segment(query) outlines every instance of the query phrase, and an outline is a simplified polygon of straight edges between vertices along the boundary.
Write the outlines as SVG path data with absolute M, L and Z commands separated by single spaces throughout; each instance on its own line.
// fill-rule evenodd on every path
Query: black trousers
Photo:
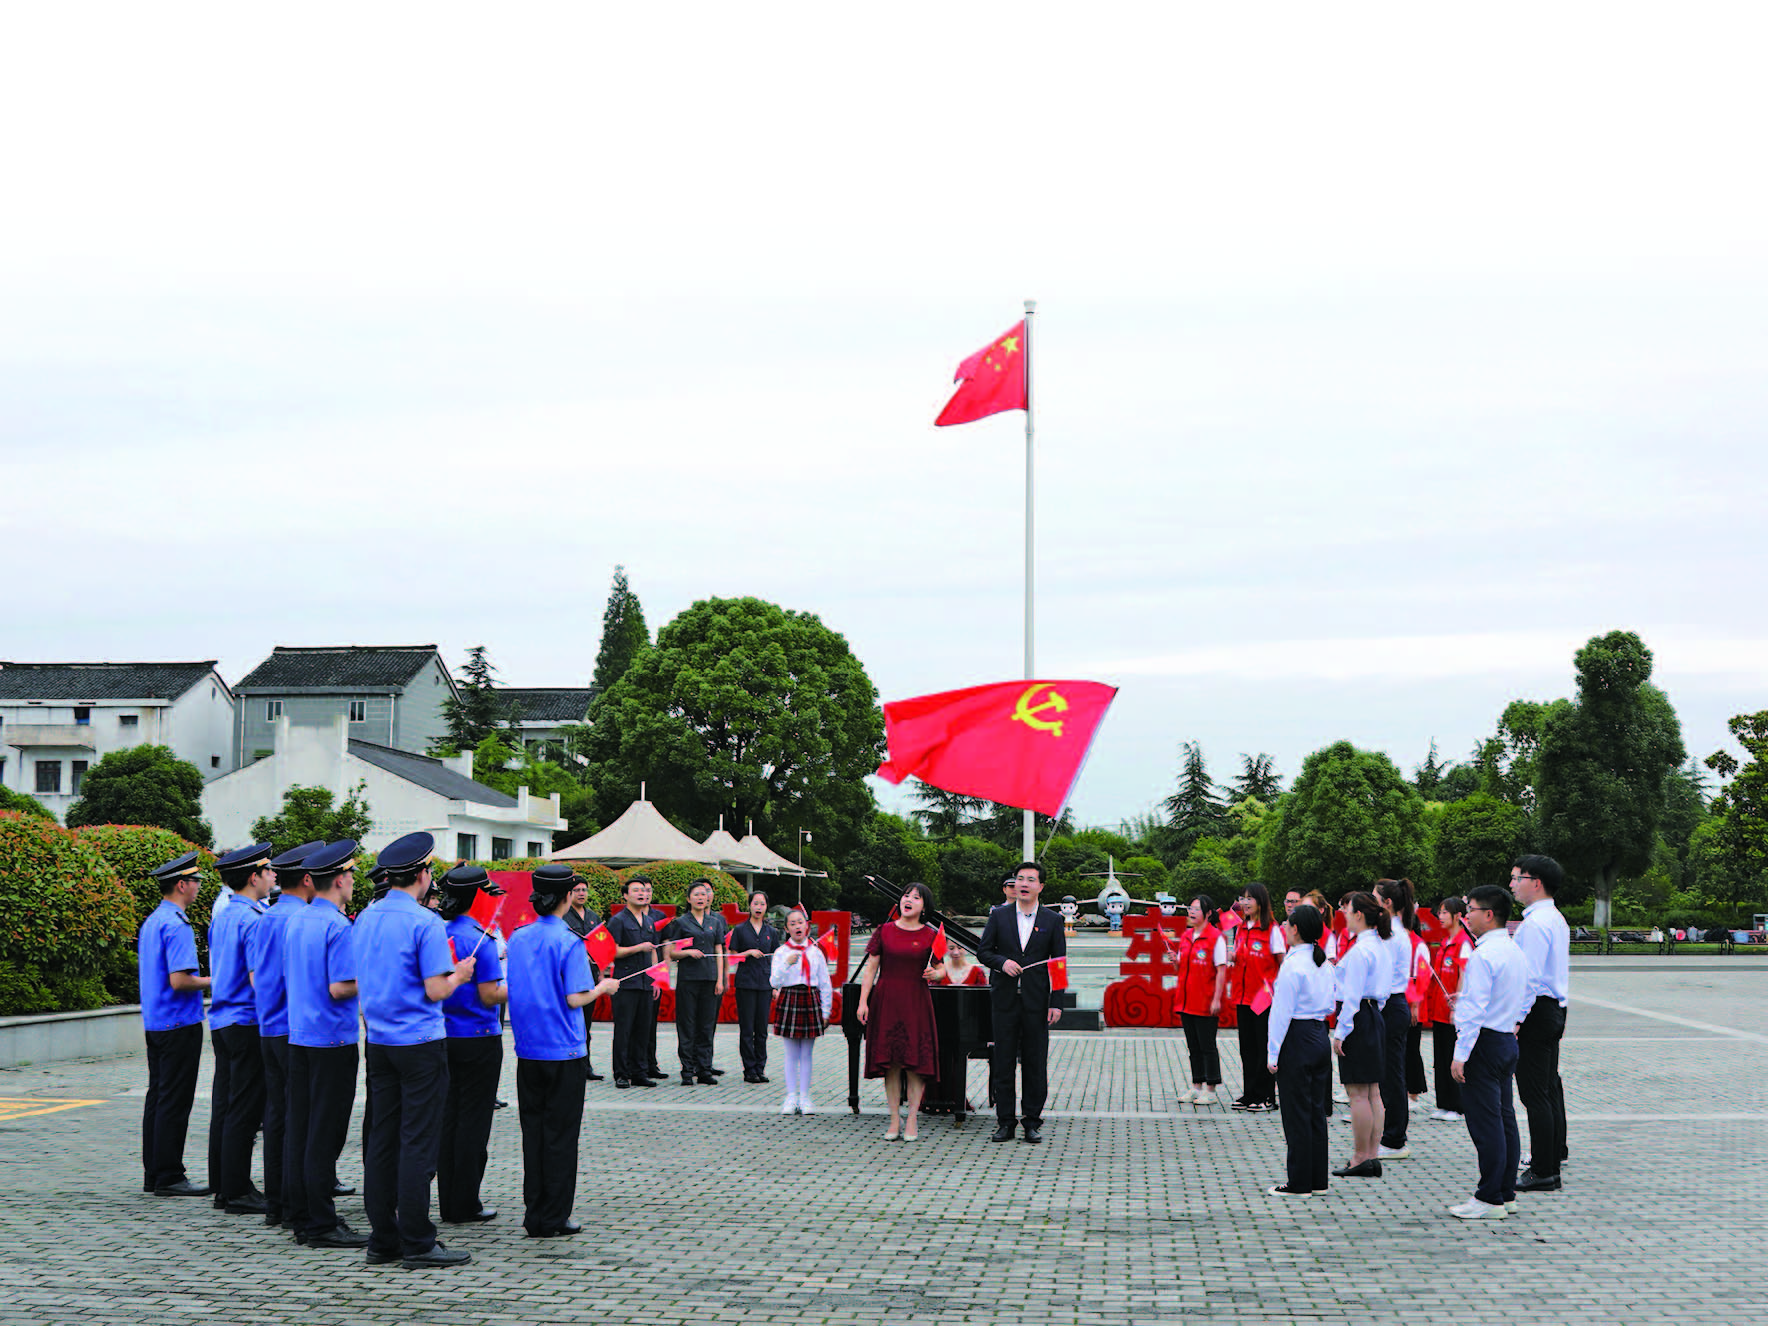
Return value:
M 232 1076 L 232 1061 L 222 1040 L 221 1029 L 211 1027 L 209 1033 L 210 1046 L 214 1061 L 211 1083 L 211 1103 L 208 1139 L 208 1181 L 215 1191 L 215 1206 L 221 1206 L 230 1195 L 224 1185 L 223 1164 L 223 1142 Z
M 710 1075 L 712 1066 L 712 1049 L 718 1011 L 719 996 L 715 992 L 715 980 L 693 981 L 684 980 L 677 984 L 674 1013 L 680 1069 L 685 1076 Z
M 1462 1113 L 1462 1085 L 1454 1080 L 1451 1069 L 1457 1036 L 1455 1027 L 1451 1024 L 1435 1023 L 1432 1028 L 1435 1091 L 1438 1110 Z
M 738 1015 L 740 1053 L 746 1078 L 765 1074 L 767 1058 L 768 1024 L 772 993 L 771 988 L 750 989 L 739 986 L 735 992 Z
M 646 1076 L 653 1058 L 656 1020 L 656 1004 L 651 990 L 623 987 L 613 994 L 613 1072 L 616 1079 L 635 1080 Z
M 1322 1082 L 1325 1096 L 1330 1100 L 1331 1056 L 1325 1023 L 1316 1019 L 1291 1021 L 1280 1049 L 1276 1082 L 1280 1090 L 1280 1114 L 1287 1147 L 1287 1186 L 1293 1190 L 1324 1191 L 1328 1188 L 1328 1137 L 1325 1112 L 1321 1108 Z
M 229 1087 L 221 1112 L 220 1142 L 218 1150 L 219 1168 L 212 1171 L 215 1190 L 222 1199 L 231 1200 L 251 1192 L 251 1158 L 256 1136 L 264 1120 L 266 1095 L 264 1069 L 259 1032 L 256 1025 L 237 1025 L 211 1030 L 216 1056 L 216 1076 L 219 1081 L 223 1064 L 227 1064 Z M 211 1122 L 211 1154 L 216 1154 L 216 1127 Z
M 578 1060 L 533 1060 L 517 1058 L 517 1102 L 523 1154 L 524 1229 L 531 1235 L 541 1235 L 561 1228 L 570 1217 L 574 1201 L 586 1080 Z
M 300 1140 L 301 1199 L 307 1222 L 296 1230 L 314 1236 L 331 1231 L 338 1223 L 334 1195 L 337 1161 L 346 1143 L 355 1097 L 360 1056 L 357 1044 L 314 1048 L 291 1046 L 291 1102 L 286 1153 L 293 1160 L 295 1141 Z M 304 1076 L 306 1088 L 302 1115 L 294 1092 Z M 285 1167 L 285 1186 L 290 1179 Z
M 1222 1082 L 1219 1052 L 1217 1046 L 1218 1021 L 1215 1015 L 1182 1013 L 1181 1018 L 1189 1055 L 1192 1082 L 1215 1087 Z
M 284 1215 L 286 1121 L 288 1108 L 289 1045 L 287 1035 L 271 1036 L 260 1035 L 264 1100 L 263 1122 L 264 1144 L 263 1158 L 264 1190 L 267 1202 L 267 1217 L 272 1223 L 280 1221 Z
M 1243 1063 L 1243 1098 L 1246 1103 L 1276 1104 L 1276 1081 L 1269 1072 L 1265 1057 L 1268 1051 L 1269 1009 L 1262 1013 L 1254 1012 L 1250 1005 L 1241 1004 L 1236 1006 L 1236 1025 L 1240 1055 Z
M 369 1043 L 366 1050 L 369 1127 L 364 1178 L 364 1201 L 371 1228 L 369 1251 L 382 1254 L 421 1255 L 435 1246 L 437 1230 L 430 1218 L 431 1183 L 436 1174 L 443 1111 L 450 1081 L 447 1040 L 439 1039 L 419 1044 L 394 1046 Z
M 484 1206 L 480 1191 L 486 1164 L 503 1057 L 503 1043 L 500 1034 L 469 1037 L 451 1037 L 445 1040 L 449 1081 L 441 1118 L 437 1172 L 438 1212 L 444 1223 L 468 1220 Z
M 1383 1068 L 1380 1091 L 1386 1118 L 1379 1145 L 1393 1149 L 1406 1146 L 1409 1121 L 1409 1099 L 1406 1089 L 1406 1055 L 1410 1025 L 1410 1009 L 1403 993 L 1389 996 L 1381 1007 L 1385 1033 Z
M 583 1016 L 585 1033 L 585 1047 L 584 1070 L 586 1075 L 594 1069 L 591 1061 L 594 1019 L 594 1004 L 592 1003 L 581 1010 Z
M 1516 1090 L 1527 1114 L 1530 1139 L 1530 1167 L 1537 1176 L 1557 1175 L 1567 1154 L 1567 1133 L 1563 1086 L 1559 1073 L 1560 1044 L 1564 1033 L 1566 1010 L 1548 995 L 1536 998 L 1517 1033 L 1518 1058 L 1515 1072 Z
M 187 1177 L 183 1156 L 199 1068 L 203 1037 L 203 1024 L 199 1022 L 171 1030 L 145 1032 L 148 1072 L 147 1094 L 144 1101 L 142 1131 L 142 1157 L 145 1189 L 174 1185 Z
M 1423 1027 L 1413 1023 L 1408 1029 L 1406 1059 L 1406 1087 L 1408 1095 L 1421 1095 L 1428 1089 L 1428 1085 L 1422 1055 L 1422 1043 Z
M 991 1061 L 991 1084 L 998 1125 L 1011 1128 L 1018 1120 L 1015 1111 L 1015 1064 L 1019 1066 L 1023 1096 L 1020 1106 L 1025 1127 L 1040 1127 L 1048 1092 L 1047 1069 L 1050 1031 L 1046 1009 L 1031 1005 L 1016 992 L 1010 1005 L 1002 1003 L 998 996 L 992 1006 L 993 1046 Z
M 1475 1195 L 1480 1200 L 1494 1206 L 1514 1200 L 1520 1155 L 1520 1137 L 1515 1115 L 1512 1081 L 1518 1062 L 1518 1041 L 1514 1034 L 1484 1028 L 1479 1035 L 1465 1065 L 1462 1104 L 1468 1130 L 1479 1159 L 1479 1181 Z

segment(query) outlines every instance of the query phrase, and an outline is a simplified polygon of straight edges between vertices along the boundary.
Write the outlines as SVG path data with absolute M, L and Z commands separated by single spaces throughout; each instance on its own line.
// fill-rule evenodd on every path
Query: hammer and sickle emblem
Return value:
M 1020 721 L 1037 730 L 1051 732 L 1057 739 L 1062 736 L 1063 721 L 1059 719 L 1049 720 L 1038 716 L 1043 713 L 1052 711 L 1059 714 L 1067 711 L 1069 704 L 1062 694 L 1050 688 L 1045 698 L 1033 704 L 1033 697 L 1048 684 L 1036 683 L 1029 687 L 1019 698 L 1011 717 L 1013 721 Z

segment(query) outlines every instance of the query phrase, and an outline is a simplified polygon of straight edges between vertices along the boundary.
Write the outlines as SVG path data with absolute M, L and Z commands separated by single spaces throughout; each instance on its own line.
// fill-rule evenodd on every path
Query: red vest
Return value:
M 1216 968 L 1214 961 L 1214 945 L 1221 936 L 1219 930 L 1207 924 L 1196 930 L 1185 928 L 1174 946 L 1179 961 L 1178 1004 L 1179 1012 L 1197 1015 L 1208 1015 L 1215 990 Z
M 1273 986 L 1280 967 L 1280 958 L 1272 954 L 1270 941 L 1273 928 L 1263 928 L 1244 923 L 1235 930 L 1234 965 L 1230 971 L 1227 990 L 1228 1001 L 1236 1005 L 1250 1005 L 1261 989 Z
M 1432 979 L 1424 1001 L 1424 1020 L 1433 1023 L 1453 1024 L 1453 1013 L 1444 992 L 1453 993 L 1457 992 L 1463 968 L 1462 950 L 1468 941 L 1458 933 L 1433 948 L 1433 968 L 1441 982 Z

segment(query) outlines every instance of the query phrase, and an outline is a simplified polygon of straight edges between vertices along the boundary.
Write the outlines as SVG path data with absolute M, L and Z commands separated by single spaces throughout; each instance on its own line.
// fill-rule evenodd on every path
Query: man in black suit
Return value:
M 1015 1063 L 1023 1063 L 1024 1142 L 1035 1144 L 1041 1142 L 1042 1112 L 1046 1100 L 1049 1029 L 1060 1017 L 1060 1009 L 1051 1006 L 1051 984 L 1047 965 L 1035 965 L 1066 956 L 1065 931 L 1059 914 L 1037 902 L 1043 886 L 1042 869 L 1036 862 L 1024 862 L 1015 871 L 1016 895 L 1014 905 L 994 908 L 988 919 L 978 947 L 977 959 L 990 968 L 994 1041 L 991 1079 L 995 1098 L 998 1126 L 990 1141 L 1003 1142 L 1013 1138 L 1017 1121 L 1014 1108 Z

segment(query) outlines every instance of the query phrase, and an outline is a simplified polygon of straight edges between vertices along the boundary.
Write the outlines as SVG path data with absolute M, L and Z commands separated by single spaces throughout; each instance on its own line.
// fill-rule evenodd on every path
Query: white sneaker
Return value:
M 1195 1088 L 1187 1088 L 1177 1095 L 1177 1103 L 1184 1104 L 1192 1103 L 1196 1100 L 1198 1093 Z
M 1192 1102 L 1195 1106 L 1212 1106 L 1218 1103 L 1217 1097 L 1213 1089 L 1208 1089 L 1195 1093 Z
M 1518 1210 L 1518 1201 L 1512 1200 L 1505 1203 L 1504 1207 L 1506 1214 L 1515 1214 Z
M 803 1115 L 812 1115 L 816 1113 L 815 1107 L 811 1098 L 806 1093 L 800 1095 L 798 1099 L 799 1113 Z
M 1391 1148 L 1384 1146 L 1378 1146 L 1378 1158 L 1382 1160 L 1411 1158 L 1412 1154 L 1410 1147 L 1406 1145 L 1398 1148 Z
M 1502 1204 L 1489 1204 L 1475 1198 L 1465 1203 L 1449 1208 L 1449 1213 L 1458 1218 L 1466 1220 L 1486 1219 L 1495 1220 L 1507 1218 L 1508 1208 Z
M 798 1097 L 792 1093 L 787 1093 L 783 1101 L 780 1111 L 781 1115 L 793 1115 L 799 1112 Z
M 1430 1121 L 1443 1122 L 1458 1122 L 1461 1116 L 1453 1112 L 1442 1109 L 1436 1109 L 1429 1116 Z

